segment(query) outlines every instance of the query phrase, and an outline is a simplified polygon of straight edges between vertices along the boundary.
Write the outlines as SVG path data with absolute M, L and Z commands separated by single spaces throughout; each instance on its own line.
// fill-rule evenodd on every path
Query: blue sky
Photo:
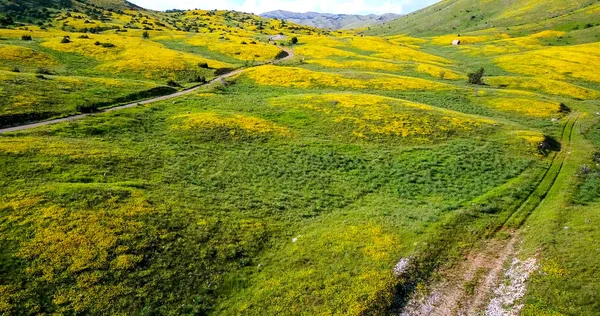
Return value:
M 162 10 L 177 8 L 178 9 L 228 9 L 254 13 L 259 14 L 265 12 L 279 9 L 297 12 L 305 12 L 310 11 L 327 13 L 348 14 L 368 14 L 373 13 L 377 14 L 388 13 L 406 14 L 437 2 L 440 0 L 128 0 L 138 5 L 149 9 Z

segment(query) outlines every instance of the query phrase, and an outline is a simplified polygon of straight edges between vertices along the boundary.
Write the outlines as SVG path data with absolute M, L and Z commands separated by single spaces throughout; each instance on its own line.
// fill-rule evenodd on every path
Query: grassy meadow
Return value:
M 203 86 L 185 96 L 0 136 L 0 314 L 271 315 L 387 315 L 403 304 L 410 292 L 425 288 L 439 268 L 457 263 L 476 242 L 498 237 L 498 231 L 511 222 L 524 238 L 519 256 L 539 258 L 540 269 L 531 280 L 522 311 L 524 315 L 594 315 L 600 307 L 597 237 L 600 203 L 600 91 L 598 26 L 565 29 L 569 16 L 547 27 L 520 26 L 504 30 L 480 27 L 463 33 L 464 45 L 450 46 L 457 34 L 420 32 L 424 26 L 405 27 L 392 24 L 369 30 L 330 32 L 231 11 L 177 11 L 168 13 L 148 11 L 116 1 L 75 1 L 66 9 L 50 9 L 51 18 L 0 27 L 0 128 L 80 113 L 90 106 L 106 108 L 195 86 L 233 69 L 249 68 L 235 76 Z M 526 19 L 543 8 L 522 6 L 526 12 L 507 10 L 497 20 Z M 281 44 L 294 51 L 295 57 L 278 64 L 266 64 L 280 57 Z M 399 276 L 393 269 L 404 258 L 410 258 L 410 276 Z M 470 84 L 466 78 L 484 67 L 483 85 Z M 597 3 L 573 11 L 598 17 Z M 525 202 L 540 199 L 525 216 L 521 212 Z M 270 37 L 282 33 L 286 38 L 270 42 Z

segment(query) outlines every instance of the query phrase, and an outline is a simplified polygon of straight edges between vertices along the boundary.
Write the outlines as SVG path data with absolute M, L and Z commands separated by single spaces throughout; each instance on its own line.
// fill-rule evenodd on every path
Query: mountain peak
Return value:
M 337 30 L 344 29 L 351 29 L 362 28 L 384 23 L 389 22 L 402 16 L 391 13 L 380 15 L 373 14 L 365 15 L 339 14 L 308 12 L 301 13 L 282 10 L 276 10 L 261 14 L 260 16 L 268 18 L 284 19 L 298 24 L 325 29 Z

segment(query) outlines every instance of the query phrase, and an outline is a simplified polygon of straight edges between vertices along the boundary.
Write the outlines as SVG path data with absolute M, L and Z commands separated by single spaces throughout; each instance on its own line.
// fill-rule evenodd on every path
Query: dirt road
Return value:
M 249 68 L 243 68 L 232 72 L 219 76 L 204 84 L 196 87 L 171 94 L 124 105 L 108 108 L 94 113 L 74 115 L 62 118 L 28 124 L 7 128 L 0 129 L 0 134 L 30 129 L 47 125 L 76 120 L 84 118 L 90 115 L 92 115 L 125 109 L 141 105 L 149 104 L 161 101 L 172 99 L 192 93 L 196 91 L 202 87 L 217 81 L 223 80 L 232 77 L 241 73 Z M 280 48 L 289 54 L 286 57 L 260 65 L 271 64 L 276 64 L 294 57 L 295 55 L 293 51 L 284 47 Z
M 505 277 L 505 266 L 508 262 L 521 263 L 516 259 L 520 241 L 519 231 L 529 216 L 539 207 L 555 184 L 571 151 L 571 141 L 580 113 L 573 113 L 569 118 L 564 127 L 561 140 L 562 150 L 555 155 L 550 166 L 541 179 L 536 188 L 514 213 L 498 228 L 495 235 L 470 251 L 465 260 L 445 271 L 440 271 L 440 280 L 428 286 L 428 295 L 424 296 L 414 295 L 399 315 L 406 316 L 424 316 L 479 315 L 494 316 L 518 314 L 520 307 L 508 306 L 509 310 L 504 310 L 503 306 L 490 308 L 490 300 L 497 294 L 499 286 Z M 521 293 L 508 293 L 510 300 L 517 304 L 524 294 L 524 289 Z M 527 277 L 524 272 L 519 277 L 522 282 L 522 288 L 526 287 Z

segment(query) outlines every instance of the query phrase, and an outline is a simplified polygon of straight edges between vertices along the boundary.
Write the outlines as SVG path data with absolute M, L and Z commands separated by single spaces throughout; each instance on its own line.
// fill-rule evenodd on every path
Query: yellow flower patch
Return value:
M 384 62 L 378 61 L 356 60 L 349 60 L 340 62 L 327 59 L 308 60 L 307 63 L 312 64 L 316 64 L 321 66 L 330 68 L 349 69 L 355 69 L 359 70 L 363 69 L 374 70 L 397 71 L 401 71 L 404 67 L 398 64 Z
M 397 45 L 383 38 L 358 37 L 353 39 L 350 43 L 353 47 L 363 50 L 374 52 L 373 57 L 376 57 L 394 60 L 436 63 L 451 64 L 451 61 L 441 57 L 421 52 L 415 49 L 404 46 Z
M 308 109 L 314 111 L 324 113 L 331 117 L 333 122 L 352 126 L 352 135 L 358 138 L 398 137 L 402 138 L 415 137 L 425 142 L 444 137 L 459 131 L 467 131 L 495 123 L 494 121 L 481 119 L 448 110 L 438 109 L 427 105 L 380 96 L 364 94 L 325 94 L 323 95 L 306 95 L 276 98 L 271 100 L 272 105 L 277 106 Z
M 454 40 L 460 40 L 462 45 L 474 44 L 476 43 L 493 41 L 499 39 L 510 38 L 510 36 L 506 34 L 482 35 L 471 35 L 473 36 L 466 35 L 462 35 L 459 37 L 455 34 L 433 37 L 430 41 L 434 44 L 441 45 L 451 45 Z
M 263 85 L 303 88 L 307 88 L 319 86 L 332 87 L 341 87 L 357 89 L 405 90 L 445 90 L 452 89 L 451 86 L 427 80 L 409 77 L 369 73 L 356 73 L 365 77 L 364 79 L 351 78 L 344 75 L 312 71 L 301 68 L 291 67 L 283 67 L 271 65 L 262 66 L 250 69 L 244 73 L 258 84 Z
M 600 82 L 600 73 L 596 70 L 600 68 L 600 43 L 587 44 L 564 47 L 553 47 L 517 54 L 499 57 L 494 60 L 499 66 L 506 70 L 514 73 L 530 75 L 543 77 L 545 79 L 553 79 L 562 80 L 570 77 L 594 82 Z
M 45 155 L 58 156 L 68 156 L 72 158 L 98 158 L 112 156 L 117 156 L 128 155 L 127 151 L 107 144 L 93 141 L 73 139 L 63 139 L 44 137 L 37 137 L 27 136 L 25 137 L 0 137 L 0 152 L 15 154 L 22 154 L 30 151 L 35 152 L 39 152 Z
M 95 35 L 90 39 L 72 39 L 71 43 L 66 44 L 60 43 L 60 38 L 54 38 L 43 43 L 43 46 L 60 51 L 78 53 L 104 62 L 98 68 L 102 70 L 121 72 L 141 72 L 148 78 L 163 77 L 167 74 L 192 68 L 198 68 L 198 63 L 207 62 L 211 68 L 222 68 L 233 67 L 228 64 L 194 55 L 169 49 L 158 43 L 135 37 L 108 34 L 106 35 Z M 114 44 L 114 48 L 106 48 L 99 45 L 94 45 L 95 41 Z
M 183 119 L 183 123 L 174 125 L 174 129 L 183 130 L 197 130 L 219 128 L 229 129 L 233 137 L 238 129 L 251 134 L 276 134 L 285 136 L 289 135 L 289 131 L 285 128 L 263 119 L 255 117 L 241 115 L 225 116 L 210 112 L 203 112 L 205 113 L 200 113 L 181 115 L 174 117 L 176 119 Z
M 417 72 L 424 73 L 437 78 L 441 78 L 453 80 L 457 80 L 463 77 L 453 71 L 446 68 L 440 67 L 435 65 L 427 64 L 418 64 L 417 69 L 416 67 Z
M 532 131 L 517 131 L 516 134 L 517 138 L 525 140 L 529 145 L 537 147 L 540 144 L 545 140 L 545 137 L 543 133 Z
M 0 45 L 0 60 L 3 60 L 22 63 L 26 65 L 37 66 L 49 66 L 57 64 L 57 61 L 52 57 L 44 53 L 28 48 L 19 46 L 9 45 Z
M 299 55 L 311 57 L 321 59 L 332 57 L 361 57 L 358 54 L 331 47 L 319 46 L 308 45 L 299 47 L 294 52 Z
M 268 45 L 264 43 L 250 44 L 254 39 L 229 35 L 223 36 L 228 39 L 219 39 L 219 35 L 215 34 L 199 34 L 187 40 L 187 43 L 198 46 L 205 46 L 209 49 L 220 53 L 240 60 L 253 61 L 269 61 L 274 59 L 281 50 L 281 49 L 274 45 Z M 246 42 L 246 44 L 242 44 L 242 42 Z
M 419 45 L 427 43 L 428 41 L 424 39 L 412 37 L 402 34 L 398 34 L 400 35 L 396 35 L 387 37 L 388 40 L 392 43 L 398 45 L 402 45 L 407 46 L 411 48 L 416 49 L 420 48 Z
M 541 118 L 550 117 L 559 113 L 560 109 L 560 103 L 547 101 L 543 101 L 526 98 L 514 97 L 516 98 L 491 98 L 486 101 L 487 105 L 498 110 L 508 112 L 513 112 L 533 117 Z
M 566 96 L 581 99 L 600 99 L 600 92 L 578 86 L 562 81 L 532 77 L 500 76 L 495 76 L 493 77 L 486 77 L 486 82 L 494 86 L 499 86 L 513 89 L 538 90 L 548 94 Z

